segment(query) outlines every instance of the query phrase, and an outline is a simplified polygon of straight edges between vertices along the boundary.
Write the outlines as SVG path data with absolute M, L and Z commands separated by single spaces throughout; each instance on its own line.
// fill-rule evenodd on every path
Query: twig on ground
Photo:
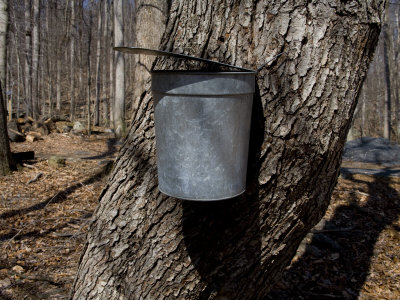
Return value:
M 38 170 L 37 169 L 35 166 L 24 163 L 23 162 L 22 166 L 32 169 Z
M 13 249 L 12 245 L 11 244 L 12 241 L 24 230 L 27 225 L 24 225 L 12 238 L 8 240 L 8 243 L 7 243 L 10 248 Z
M 27 183 L 28 184 L 30 184 L 37 181 L 43 174 L 44 173 L 40 172 L 36 174 L 34 178 L 30 179 Z

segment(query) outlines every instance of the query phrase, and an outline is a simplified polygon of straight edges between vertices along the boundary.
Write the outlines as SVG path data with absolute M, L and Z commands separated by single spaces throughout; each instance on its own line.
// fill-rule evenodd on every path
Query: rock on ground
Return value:
M 356 161 L 368 163 L 379 164 L 387 166 L 391 166 L 400 165 L 400 145 L 383 138 L 362 137 L 358 139 L 350 141 L 345 144 L 343 156 L 344 160 Z

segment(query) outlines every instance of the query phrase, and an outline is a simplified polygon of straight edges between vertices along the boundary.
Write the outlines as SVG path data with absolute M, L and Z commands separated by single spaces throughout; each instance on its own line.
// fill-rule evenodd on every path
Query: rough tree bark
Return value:
M 157 188 L 153 110 L 150 91 L 142 96 L 128 136 L 121 150 L 113 171 L 103 192 L 89 232 L 72 293 L 72 299 L 263 299 L 275 278 L 289 262 L 306 233 L 321 219 L 328 205 L 338 174 L 343 146 L 350 124 L 359 91 L 379 35 L 385 1 L 345 1 L 335 0 L 309 1 L 270 1 L 266 0 L 230 1 L 183 1 L 173 1 L 162 44 L 163 49 L 216 59 L 220 61 L 242 66 L 255 68 L 282 51 L 286 52 L 257 75 L 257 91 L 254 99 L 248 173 L 248 187 L 245 194 L 235 199 L 211 203 L 198 203 L 176 199 L 162 195 Z M 185 62 L 160 59 L 154 67 L 165 69 L 185 65 Z

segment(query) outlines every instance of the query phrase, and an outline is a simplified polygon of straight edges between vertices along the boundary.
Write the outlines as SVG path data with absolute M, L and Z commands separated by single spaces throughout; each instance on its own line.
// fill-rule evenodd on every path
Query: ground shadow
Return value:
M 398 217 L 400 213 L 400 197 L 397 191 L 390 187 L 391 178 L 377 175 L 372 182 L 357 179 L 351 174 L 344 174 L 345 178 L 357 184 L 366 184 L 368 188 L 364 196 L 368 196 L 366 200 L 361 206 L 355 199 L 355 193 L 349 193 L 350 200 L 348 205 L 341 206 L 336 209 L 333 217 L 326 223 L 322 229 L 315 231 L 311 242 L 306 248 L 304 255 L 284 273 L 282 281 L 265 299 L 357 299 L 368 275 L 372 257 L 374 256 L 374 247 L 382 230 L 393 223 Z M 387 171 L 383 170 L 382 175 Z
M 81 223 L 82 219 L 89 219 L 92 215 L 92 213 L 87 213 L 83 215 L 78 219 L 74 218 L 71 218 L 71 220 L 45 230 L 39 229 L 41 230 L 37 229 L 21 234 L 20 235 L 16 229 L 12 229 L 7 233 L 0 235 L 0 242 L 4 242 L 9 240 L 11 239 L 15 240 L 19 240 L 32 237 L 38 238 L 39 237 L 43 237 L 51 233 L 56 232 L 65 228 L 72 224 L 77 224 Z
M 118 141 L 118 139 L 116 138 L 111 138 L 107 140 L 107 151 L 105 151 L 105 152 L 95 156 L 85 157 L 81 159 L 92 160 L 101 159 L 106 158 L 113 155 L 118 149 L 117 149 L 116 145 Z
M 60 203 L 66 200 L 67 196 L 69 195 L 84 185 L 87 185 L 96 182 L 100 180 L 107 174 L 108 174 L 111 169 L 112 162 L 110 162 L 99 171 L 89 178 L 82 182 L 80 182 L 70 186 L 63 190 L 56 193 L 54 196 L 50 197 L 43 201 L 35 204 L 31 206 L 25 208 L 17 209 L 10 210 L 0 214 L 0 219 L 4 219 L 12 217 L 18 215 L 25 214 L 42 209 L 51 203 Z
M 247 277 L 260 268 L 261 262 L 261 248 L 259 210 L 259 200 L 255 181 L 258 177 L 259 171 L 258 161 L 264 136 L 264 118 L 259 91 L 257 87 L 253 103 L 247 178 L 247 191 L 244 195 L 231 199 L 213 202 L 183 201 L 183 228 L 184 240 L 189 255 L 193 264 L 207 287 L 202 293 L 199 299 L 208 299 L 213 296 L 226 297 L 226 299 L 235 299 L 243 291 L 256 288 L 251 286 Z

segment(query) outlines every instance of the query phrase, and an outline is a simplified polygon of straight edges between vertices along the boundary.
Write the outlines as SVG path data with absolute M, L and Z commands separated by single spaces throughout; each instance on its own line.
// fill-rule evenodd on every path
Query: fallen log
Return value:
M 16 130 L 12 129 L 13 128 L 8 128 L 8 134 L 10 141 L 15 142 L 23 142 L 25 139 L 25 135 Z
M 29 134 L 26 136 L 26 141 L 31 142 L 37 141 L 38 139 L 39 138 L 35 135 Z

